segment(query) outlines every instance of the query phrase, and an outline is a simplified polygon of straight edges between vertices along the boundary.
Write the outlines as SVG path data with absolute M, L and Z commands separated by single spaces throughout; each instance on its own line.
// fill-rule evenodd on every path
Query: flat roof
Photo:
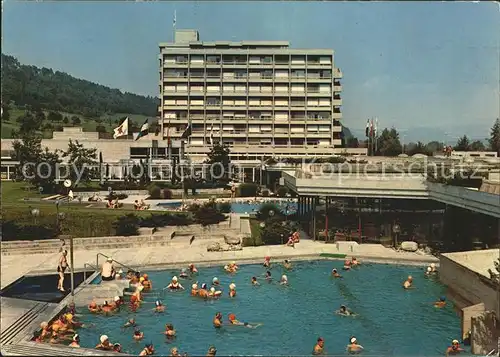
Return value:
M 495 271 L 494 262 L 497 261 L 500 256 L 500 249 L 488 249 L 486 250 L 479 250 L 460 252 L 447 253 L 443 253 L 442 255 L 474 272 L 484 276 L 490 279 L 490 275 L 488 269 Z

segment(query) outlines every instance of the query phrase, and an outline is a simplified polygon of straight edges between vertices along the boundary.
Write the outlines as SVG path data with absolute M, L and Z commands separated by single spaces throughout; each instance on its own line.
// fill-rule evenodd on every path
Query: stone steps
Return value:
M 21 332 L 25 329 L 43 312 L 48 309 L 49 305 L 48 303 L 37 303 L 36 305 L 25 313 L 17 320 L 0 334 L 0 343 L 2 346 L 6 345 L 11 344 L 14 338 Z

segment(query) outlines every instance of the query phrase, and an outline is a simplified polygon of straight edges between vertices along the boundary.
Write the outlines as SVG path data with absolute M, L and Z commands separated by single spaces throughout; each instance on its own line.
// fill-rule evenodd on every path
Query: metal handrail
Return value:
M 85 263 L 84 266 L 84 281 L 86 281 L 87 277 L 86 278 L 87 269 L 85 268 L 89 267 L 95 270 L 95 271 L 99 271 L 99 269 L 95 266 L 89 263 Z
M 112 261 L 123 267 L 131 271 L 136 272 L 136 270 L 118 261 L 114 260 Z M 108 258 L 110 257 L 102 253 L 97 253 L 96 258 L 96 264 L 99 268 L 99 256 L 102 256 L 106 258 Z

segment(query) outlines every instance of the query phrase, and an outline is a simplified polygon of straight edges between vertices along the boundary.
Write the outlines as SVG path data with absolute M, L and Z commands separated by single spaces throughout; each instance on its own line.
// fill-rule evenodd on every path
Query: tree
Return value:
M 101 125 L 97 125 L 96 128 L 96 132 L 101 133 L 105 133 L 106 131 L 106 130 L 105 126 Z
M 81 124 L 81 119 L 77 116 L 72 116 L 71 118 L 72 124 L 76 126 L 77 125 Z
M 54 188 L 54 184 L 57 173 L 57 166 L 61 161 L 58 152 L 50 152 L 48 148 L 42 149 L 41 142 L 41 136 L 37 135 L 32 132 L 22 133 L 21 140 L 15 140 L 12 145 L 13 149 L 12 158 L 20 163 L 15 168 L 14 176 L 16 180 L 28 182 L 35 186 L 43 187 L 45 192 L 49 192 Z
M 41 124 L 46 118 L 45 115 L 45 113 L 40 109 L 36 111 L 35 116 L 37 122 Z
M 217 224 L 225 220 L 226 220 L 226 216 L 219 210 L 215 201 L 216 200 L 210 200 L 203 205 L 194 207 L 192 211 L 196 223 L 200 224 L 204 228 L 212 225 Z
M 459 138 L 455 147 L 454 148 L 455 151 L 469 151 L 470 149 L 470 142 L 467 136 L 465 134 L 463 137 Z
M 491 150 L 497 152 L 500 156 L 500 119 L 498 118 L 497 118 L 492 128 L 491 129 L 489 142 L 490 148 Z
M 486 149 L 486 148 L 482 141 L 476 140 L 471 143 L 470 146 L 469 145 L 471 151 L 485 151 Z
M 443 144 L 437 141 L 432 141 L 426 144 L 426 150 L 429 154 L 430 155 L 435 152 L 440 152 L 440 154 L 443 150 Z
M 378 149 L 377 154 L 384 156 L 396 156 L 402 153 L 402 146 L 399 139 L 399 134 L 394 127 L 389 130 L 386 127 L 381 133 L 378 139 Z
M 422 142 L 418 141 L 415 145 L 415 143 L 412 143 L 408 144 L 408 147 L 406 153 L 411 156 L 417 154 L 431 155 L 432 153 L 433 152 L 429 152 L 426 147 Z
M 47 120 L 51 122 L 61 122 L 63 119 L 62 115 L 58 112 L 50 111 L 47 116 Z
M 212 180 L 219 180 L 227 183 L 230 179 L 230 153 L 229 147 L 225 144 L 216 143 L 213 146 L 207 156 L 209 157 L 205 161 L 205 163 L 210 165 L 210 173 L 213 177 L 212 176 Z
M 97 169 L 98 165 L 97 156 L 97 148 L 86 148 L 77 141 L 73 142 L 70 138 L 67 152 L 63 152 L 63 157 L 67 158 L 68 168 L 68 172 L 70 179 L 75 183 L 75 187 L 80 181 L 87 182 L 94 178 L 97 178 L 99 174 Z
M 21 124 L 20 127 L 20 133 L 27 133 L 36 131 L 41 129 L 42 121 L 40 120 L 40 116 L 37 117 L 32 114 L 33 113 L 27 112 L 22 116 L 17 119 L 17 121 Z
M 64 116 L 63 121 L 62 119 L 63 124 L 68 124 L 69 122 L 69 120 L 67 116 Z
M 261 231 L 261 238 L 264 244 L 269 245 L 275 245 L 282 244 L 286 243 L 287 239 L 290 234 L 290 229 L 281 218 L 272 218 L 263 222 L 264 227 Z
M 10 109 L 7 105 L 3 105 L 2 107 L 1 114 L 1 120 L 5 122 L 8 122 L 10 119 Z
M 140 220 L 135 214 L 131 213 L 120 217 L 113 223 L 113 227 L 117 236 L 133 236 L 138 235 L 138 231 Z

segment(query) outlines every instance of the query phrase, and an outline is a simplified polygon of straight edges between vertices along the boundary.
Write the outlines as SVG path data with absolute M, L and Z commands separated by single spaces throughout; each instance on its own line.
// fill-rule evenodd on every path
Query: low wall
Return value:
M 485 310 L 494 311 L 499 317 L 499 310 L 498 291 L 492 282 L 485 276 L 456 261 L 457 258 L 452 255 L 457 253 L 452 253 L 448 255 L 444 254 L 440 256 L 440 281 L 444 284 L 462 299 L 464 303 L 468 303 L 469 306 L 484 303 Z M 484 254 L 488 257 L 476 255 L 476 258 L 482 260 L 490 258 L 487 250 Z M 466 307 L 462 305 L 460 308 Z M 465 254 L 469 252 L 462 252 Z M 491 262 L 493 266 L 493 259 Z M 476 251 L 479 253 L 482 251 Z

